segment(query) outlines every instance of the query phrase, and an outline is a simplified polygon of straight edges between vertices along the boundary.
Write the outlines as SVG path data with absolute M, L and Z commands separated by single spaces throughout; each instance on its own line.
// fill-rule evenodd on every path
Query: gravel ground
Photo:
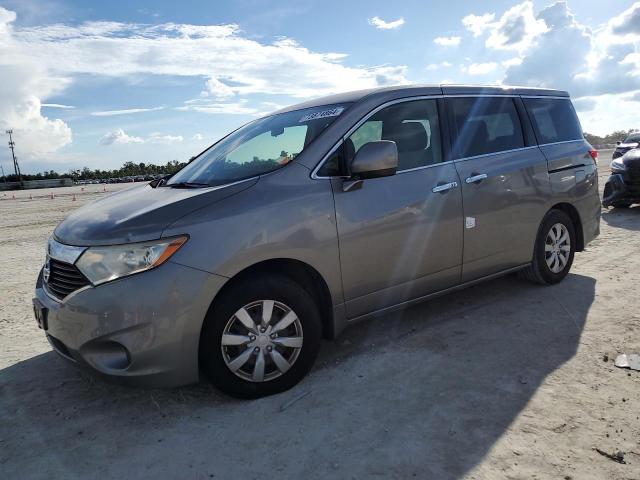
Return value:
M 334 342 L 325 342 L 319 361 L 309 377 L 290 392 L 255 401 L 238 401 L 225 396 L 206 384 L 171 390 L 144 390 L 113 386 L 82 373 L 54 354 L 33 321 L 30 301 L 37 273 L 43 260 L 45 241 L 57 223 L 75 207 L 101 196 L 101 185 L 45 191 L 16 193 L 16 199 L 0 194 L 0 272 L 0 412 L 0 478 L 106 479 L 151 478 L 316 478 L 541 479 L 640 479 L 640 372 L 618 369 L 612 363 L 618 352 L 640 352 L 640 254 L 640 208 L 603 212 L 602 235 L 577 257 L 571 274 L 561 285 L 539 288 L 510 275 L 400 312 L 352 327 Z M 596 448 L 606 453 L 624 452 L 624 464 L 601 455 Z M 609 169 L 601 167 L 601 185 Z M 605 165 L 611 152 L 602 152 Z

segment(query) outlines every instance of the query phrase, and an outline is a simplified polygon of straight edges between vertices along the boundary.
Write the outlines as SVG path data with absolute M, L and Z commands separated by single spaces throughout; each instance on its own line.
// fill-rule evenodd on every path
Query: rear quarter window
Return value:
M 539 144 L 545 144 L 566 141 L 579 140 L 583 138 L 583 134 L 574 107 L 569 99 L 535 98 L 522 98 L 530 118 Z

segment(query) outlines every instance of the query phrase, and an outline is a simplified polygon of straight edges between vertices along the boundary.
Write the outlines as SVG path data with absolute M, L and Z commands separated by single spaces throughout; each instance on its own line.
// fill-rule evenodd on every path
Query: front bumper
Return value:
M 604 207 L 608 207 L 617 203 L 636 203 L 640 202 L 640 184 L 630 183 L 630 180 L 625 178 L 623 174 L 616 173 L 611 175 L 605 184 L 604 189 L 602 204 Z
M 215 295 L 226 282 L 226 278 L 174 263 L 170 261 L 155 269 L 77 292 L 61 302 L 48 295 L 39 277 L 36 289 L 36 298 L 48 310 L 46 335 L 53 348 L 64 357 L 80 366 L 92 370 L 109 379 L 144 387 L 171 387 L 197 382 L 199 377 L 198 354 L 200 332 L 206 313 Z

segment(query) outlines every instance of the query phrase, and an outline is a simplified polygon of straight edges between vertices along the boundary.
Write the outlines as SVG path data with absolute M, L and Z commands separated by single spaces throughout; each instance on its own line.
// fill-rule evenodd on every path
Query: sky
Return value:
M 381 1 L 283 0 L 272 2 L 259 0 L 211 1 L 142 1 L 0 0 L 0 163 L 8 174 L 12 168 L 5 130 L 12 128 L 22 172 L 29 173 L 53 169 L 61 173 L 73 168 L 116 169 L 127 161 L 163 164 L 171 160 L 187 160 L 239 125 L 288 105 L 332 93 L 387 85 L 449 83 L 525 85 L 564 89 L 571 93 L 585 132 L 603 134 L 640 127 L 640 2 L 613 0 L 534 1 L 486 0 L 482 2 L 411 0 L 396 2 Z

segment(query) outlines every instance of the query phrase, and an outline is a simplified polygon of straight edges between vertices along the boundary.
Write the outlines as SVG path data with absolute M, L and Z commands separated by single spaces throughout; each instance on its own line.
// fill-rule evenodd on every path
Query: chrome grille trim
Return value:
M 73 265 L 68 263 L 62 262 L 49 256 L 48 261 L 50 271 L 48 281 L 43 282 L 45 289 L 58 300 L 63 300 L 71 294 L 90 285 L 90 281 Z

